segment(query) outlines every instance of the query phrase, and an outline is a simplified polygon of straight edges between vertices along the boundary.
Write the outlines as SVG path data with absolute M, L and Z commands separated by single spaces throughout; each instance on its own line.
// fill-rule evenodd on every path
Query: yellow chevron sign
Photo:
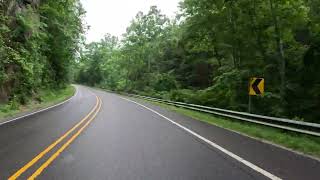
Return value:
M 264 94 L 264 85 L 265 81 L 264 78 L 251 78 L 249 84 L 249 95 L 253 96 L 257 95 L 261 95 Z

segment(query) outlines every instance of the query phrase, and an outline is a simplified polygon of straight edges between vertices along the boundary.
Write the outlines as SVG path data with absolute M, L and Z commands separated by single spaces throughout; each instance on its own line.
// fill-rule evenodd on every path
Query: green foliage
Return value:
M 69 85 L 65 88 L 53 89 L 39 89 L 37 94 L 32 98 L 27 99 L 29 100 L 28 104 L 21 106 L 20 101 L 19 103 L 18 98 L 14 97 L 13 100 L 6 104 L 0 104 L 0 121 L 4 118 L 11 117 L 15 116 L 20 113 L 33 111 L 42 108 L 48 107 L 63 101 L 75 94 L 75 89 L 74 87 Z
M 95 85 L 114 90 L 134 92 L 146 95 L 186 102 L 242 111 L 248 111 L 248 81 L 250 77 L 264 77 L 266 81 L 266 92 L 264 96 L 252 97 L 253 113 L 276 116 L 303 119 L 307 121 L 319 122 L 320 114 L 318 110 L 320 106 L 319 71 L 320 18 L 318 1 L 310 0 L 185 0 L 180 3 L 180 14 L 174 19 L 169 19 L 153 6 L 146 14 L 139 12 L 128 27 L 121 42 L 113 41 L 110 34 L 102 41 L 90 44 L 82 54 L 78 66 L 79 72 L 76 76 L 79 82 Z
M 70 66 L 75 60 L 75 56 L 77 52 L 82 32 L 83 32 L 81 19 L 84 13 L 79 0 L 42 0 L 40 1 L 1 1 L 0 4 L 0 103 L 5 103 L 9 101 L 9 104 L 26 104 L 31 97 L 35 96 L 40 89 L 47 88 L 65 87 L 69 80 Z
M 177 82 L 174 77 L 170 74 L 169 73 L 163 74 L 157 74 L 153 73 L 149 75 L 152 80 L 150 83 L 150 87 L 154 87 L 152 89 L 156 91 L 167 91 L 172 89 L 176 89 L 177 87 Z

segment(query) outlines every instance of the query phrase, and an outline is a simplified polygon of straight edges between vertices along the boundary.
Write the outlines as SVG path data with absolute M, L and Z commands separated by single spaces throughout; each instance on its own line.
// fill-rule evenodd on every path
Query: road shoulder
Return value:
M 268 171 L 285 179 L 313 179 L 318 176 L 318 173 L 320 169 L 320 161 L 282 148 L 240 134 L 205 122 L 196 120 L 192 118 L 169 110 L 150 103 L 145 101 L 138 101 L 142 104 L 166 116 L 180 124 L 203 136 L 232 152 Z

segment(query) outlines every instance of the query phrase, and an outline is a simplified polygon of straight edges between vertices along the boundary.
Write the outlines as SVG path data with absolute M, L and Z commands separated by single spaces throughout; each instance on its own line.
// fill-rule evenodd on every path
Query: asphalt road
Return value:
M 0 179 L 30 179 L 34 178 L 41 179 L 84 179 L 137 180 L 148 179 L 157 180 L 232 179 L 310 179 L 315 180 L 320 178 L 320 161 L 294 153 L 278 147 L 258 141 L 218 127 L 214 126 L 168 111 L 156 106 L 140 102 L 136 104 L 117 95 L 87 88 L 77 85 L 78 93 L 69 102 L 44 112 L 9 123 L 0 126 Z

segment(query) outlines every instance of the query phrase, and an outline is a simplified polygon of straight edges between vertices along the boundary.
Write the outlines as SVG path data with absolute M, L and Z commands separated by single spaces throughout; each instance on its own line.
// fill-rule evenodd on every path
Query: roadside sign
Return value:
M 263 95 L 264 93 L 264 82 L 265 82 L 264 78 L 250 78 L 249 87 L 249 95 L 254 96 L 259 95 Z

